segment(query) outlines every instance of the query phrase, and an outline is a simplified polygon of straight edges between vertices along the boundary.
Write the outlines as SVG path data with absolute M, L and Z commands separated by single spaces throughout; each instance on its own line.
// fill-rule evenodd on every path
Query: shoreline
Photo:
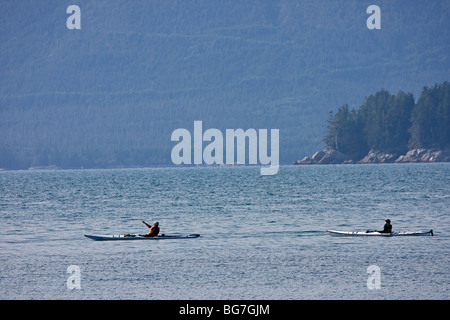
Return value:
M 367 164 L 390 163 L 425 163 L 450 162 L 450 150 L 418 148 L 419 149 L 412 149 L 404 154 L 385 153 L 372 149 L 363 158 L 344 154 L 338 151 L 326 149 L 321 151 L 318 151 L 310 158 L 306 156 L 303 159 L 294 161 L 293 165 L 305 165 L 328 164 Z

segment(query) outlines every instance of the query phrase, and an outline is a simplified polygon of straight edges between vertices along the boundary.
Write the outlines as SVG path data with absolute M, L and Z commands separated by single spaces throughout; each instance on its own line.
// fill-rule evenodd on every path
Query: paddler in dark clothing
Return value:
M 379 231 L 380 230 L 366 230 L 366 233 L 372 232 L 385 233 L 392 233 L 392 227 L 391 222 L 388 218 L 386 221 L 385 219 L 385 224 L 383 230 Z
M 154 222 L 153 226 L 151 226 L 144 221 L 141 221 L 149 228 L 150 228 L 149 232 L 142 236 L 149 237 L 154 237 L 158 235 L 160 230 L 159 228 L 159 224 L 158 222 Z
M 386 221 L 385 219 L 385 224 L 383 229 L 382 231 L 378 231 L 376 232 L 383 233 L 391 233 L 392 231 L 392 227 L 391 222 L 388 218 Z

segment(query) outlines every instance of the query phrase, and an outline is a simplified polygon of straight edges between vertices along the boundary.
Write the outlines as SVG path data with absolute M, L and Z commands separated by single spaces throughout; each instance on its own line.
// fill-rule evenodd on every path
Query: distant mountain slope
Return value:
M 164 164 L 170 164 L 171 132 L 177 128 L 192 129 L 194 120 L 202 120 L 205 127 L 222 129 L 231 128 L 276 128 L 280 130 L 280 162 L 287 163 L 321 148 L 328 111 L 335 110 L 344 103 L 354 106 L 359 105 L 365 96 L 383 87 L 393 92 L 404 90 L 418 96 L 423 86 L 448 80 L 450 68 L 450 1 L 378 1 L 381 11 L 381 30 L 368 30 L 366 25 L 368 1 L 154 1 L 29 1 L 5 1 L 0 12 L 0 168 L 24 168 L 54 164 L 63 167 L 101 167 Z M 81 30 L 67 30 L 66 25 L 66 7 L 75 3 L 81 7 Z

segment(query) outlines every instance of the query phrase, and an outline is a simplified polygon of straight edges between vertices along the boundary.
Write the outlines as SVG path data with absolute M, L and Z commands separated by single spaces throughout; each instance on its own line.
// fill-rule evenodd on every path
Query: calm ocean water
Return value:
M 260 176 L 258 167 L 162 168 L 107 170 L 17 171 L 0 171 L 0 229 L 2 237 L 0 244 L 0 299 L 450 299 L 450 251 L 450 164 L 386 164 L 379 165 L 282 166 L 276 176 Z M 201 238 L 184 240 L 112 242 L 96 242 L 85 238 L 83 234 L 115 234 L 148 232 L 142 222 L 160 221 L 161 233 L 172 234 L 201 233 Z M 386 218 L 391 219 L 395 230 L 435 230 L 435 237 L 404 237 L 376 238 L 330 237 L 325 229 L 352 230 L 381 229 Z M 380 271 L 380 289 L 369 289 L 367 267 L 377 265 Z M 69 289 L 67 268 L 72 265 L 79 266 L 79 289 Z

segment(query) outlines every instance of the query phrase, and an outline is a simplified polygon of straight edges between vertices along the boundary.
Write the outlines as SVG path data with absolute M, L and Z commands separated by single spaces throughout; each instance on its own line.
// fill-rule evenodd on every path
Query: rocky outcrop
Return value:
M 409 150 L 406 154 L 402 155 L 388 153 L 384 153 L 374 150 L 370 150 L 366 156 L 356 161 L 355 158 L 335 150 L 325 150 L 316 152 L 311 158 L 305 156 L 302 160 L 298 160 L 293 163 L 296 165 L 321 164 L 348 164 L 357 163 L 362 164 L 385 163 L 404 163 L 427 162 L 450 162 L 450 150 L 426 149 L 420 148 L 422 149 L 415 149 Z
M 404 155 L 399 156 L 395 161 L 397 163 L 424 162 L 450 162 L 450 150 L 426 149 L 414 149 L 409 151 Z
M 396 154 L 384 153 L 374 150 L 370 150 L 368 154 L 363 158 L 356 163 L 363 163 L 361 164 L 368 163 L 392 163 L 399 157 Z
M 334 150 L 322 150 L 324 151 L 319 151 L 315 153 L 312 157 L 313 158 L 305 157 L 301 160 L 296 161 L 294 164 L 299 164 L 297 165 L 306 164 L 333 164 L 348 163 L 352 163 L 353 161 L 350 157 L 338 151 Z

